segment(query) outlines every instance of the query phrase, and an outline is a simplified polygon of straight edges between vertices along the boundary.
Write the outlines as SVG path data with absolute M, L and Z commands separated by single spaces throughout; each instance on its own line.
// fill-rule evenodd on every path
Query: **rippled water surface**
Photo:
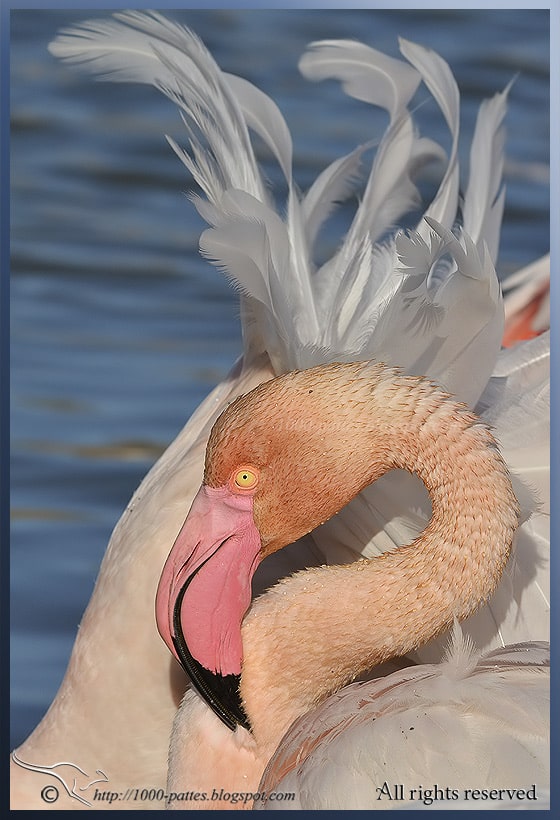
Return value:
M 110 533 L 138 483 L 210 389 L 223 377 L 241 350 L 236 296 L 222 275 L 198 255 L 198 237 L 203 226 L 184 192 L 192 192 L 194 184 L 165 141 L 164 133 L 183 140 L 182 126 L 174 106 L 147 87 L 96 83 L 55 62 L 45 48 L 60 27 L 93 15 L 82 12 L 22 11 L 12 15 L 12 555 L 12 744 L 18 744 L 42 716 L 61 681 L 78 624 L 92 588 Z M 380 133 L 384 123 L 367 106 L 345 99 L 336 83 L 309 84 L 298 75 L 297 61 L 308 41 L 325 38 L 358 38 L 397 57 L 399 35 L 436 49 L 451 65 L 462 93 L 462 156 L 466 157 L 479 102 L 516 78 L 510 93 L 506 163 L 507 200 L 499 262 L 501 276 L 548 251 L 548 14 L 543 11 L 229 11 L 173 12 L 171 16 L 195 28 L 224 69 L 247 77 L 277 101 L 294 136 L 295 178 L 304 191 L 327 163 Z M 418 114 L 422 128 L 449 148 L 445 125 L 423 94 Z M 267 153 L 261 157 L 271 184 L 282 186 L 279 171 Z M 331 231 L 324 237 L 324 254 L 331 250 Z

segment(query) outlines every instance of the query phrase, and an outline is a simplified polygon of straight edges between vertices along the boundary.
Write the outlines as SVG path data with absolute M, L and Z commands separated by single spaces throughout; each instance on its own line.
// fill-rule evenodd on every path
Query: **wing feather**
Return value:
M 535 798 L 546 804 L 549 792 L 549 646 L 540 643 L 520 644 L 479 656 L 455 628 L 452 645 L 444 661 L 436 665 L 410 666 L 366 682 L 350 684 L 293 724 L 266 768 L 258 791 L 266 796 L 255 807 L 270 810 L 279 806 L 266 798 L 271 791 L 294 793 L 297 809 L 379 809 L 454 808 L 465 796 L 465 789 L 528 789 L 535 783 Z

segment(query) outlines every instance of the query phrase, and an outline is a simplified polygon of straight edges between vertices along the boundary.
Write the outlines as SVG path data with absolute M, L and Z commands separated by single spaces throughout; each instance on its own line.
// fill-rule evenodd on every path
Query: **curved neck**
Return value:
M 280 726 L 283 732 L 296 717 L 364 671 L 422 645 L 450 625 L 454 617 L 464 619 L 492 594 L 507 561 L 518 520 L 518 507 L 505 464 L 488 429 L 467 409 L 427 383 L 401 377 L 399 389 L 375 398 L 376 429 L 367 433 L 373 460 L 371 481 L 394 467 L 416 473 L 425 484 L 432 502 L 432 518 L 423 533 L 411 543 L 372 559 L 341 566 L 312 568 L 285 579 L 254 603 L 243 624 L 244 662 L 240 689 L 257 741 L 274 746 Z M 413 383 L 423 385 L 424 394 L 417 398 Z M 380 462 L 379 452 L 386 454 Z

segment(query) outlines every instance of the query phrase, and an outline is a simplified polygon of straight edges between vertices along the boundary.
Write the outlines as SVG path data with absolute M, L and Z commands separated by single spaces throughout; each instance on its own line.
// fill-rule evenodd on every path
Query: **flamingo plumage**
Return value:
M 183 794 L 191 787 L 204 794 L 260 793 L 261 770 L 295 720 L 361 673 L 422 646 L 458 618 L 465 619 L 493 593 L 506 563 L 518 522 L 518 508 L 506 467 L 488 429 L 473 414 L 427 381 L 402 375 L 377 363 L 325 365 L 277 377 L 238 399 L 218 419 L 209 438 L 203 483 L 165 565 L 158 593 L 158 629 L 196 684 L 202 669 L 206 677 L 199 690 L 218 717 L 200 710 L 189 696 L 180 709 L 172 739 L 168 793 Z M 470 706 L 461 743 L 450 738 L 445 753 L 456 773 L 447 785 L 467 788 L 548 787 L 547 656 L 545 645 L 524 644 L 519 656 L 537 656 L 527 672 L 504 683 L 515 647 L 488 660 L 490 676 L 459 674 L 455 682 L 466 680 L 464 702 Z M 413 542 L 372 559 L 301 571 L 277 584 L 249 607 L 248 587 L 258 562 L 332 517 L 360 491 L 394 467 L 417 473 L 429 490 L 433 513 L 427 528 Z M 528 708 L 522 728 L 514 719 L 507 727 L 496 717 L 495 745 L 507 749 L 500 766 L 481 762 L 476 753 L 485 722 L 481 701 L 489 710 L 493 697 L 506 697 L 512 710 L 520 690 L 536 671 L 542 675 L 526 689 L 540 714 L 539 723 Z M 432 668 L 418 667 L 404 673 L 412 678 L 417 698 L 423 677 L 433 680 L 424 687 L 451 726 L 463 723 L 447 702 L 453 683 L 443 688 Z M 375 780 L 389 759 L 363 738 L 344 750 L 363 759 L 359 777 Z M 357 806 L 339 779 L 323 800 L 315 796 L 303 808 L 372 808 L 372 796 Z M 240 708 L 236 715 L 222 682 L 229 676 L 239 680 Z M 215 740 L 223 707 L 233 719 L 235 732 Z M 411 756 L 419 755 L 430 720 L 418 723 L 418 742 L 411 741 Z M 372 718 L 356 709 L 353 722 L 367 727 Z M 413 788 L 417 771 L 412 767 L 401 782 Z M 391 686 L 396 673 L 377 682 L 377 690 Z M 212 808 L 224 808 L 228 801 L 214 801 Z M 301 752 L 290 751 L 300 764 Z M 525 751 L 521 767 L 519 747 Z
M 549 708 L 548 645 L 537 642 L 504 647 L 479 655 L 465 639 L 456 623 L 447 655 L 440 663 L 413 665 L 376 680 L 350 684 L 294 722 L 271 759 L 259 785 L 255 809 L 380 809 L 412 809 L 549 808 Z M 488 765 L 488 748 L 494 749 L 491 772 Z M 291 800 L 274 800 L 274 794 L 294 796 Z M 450 754 L 451 748 L 461 745 L 461 755 Z M 376 750 L 365 759 L 363 749 Z
M 404 61 L 388 58 L 360 44 L 334 40 L 313 45 L 300 64 L 307 78 L 338 77 L 348 93 L 389 110 L 390 125 L 378 148 L 356 216 L 338 251 L 320 268 L 312 262 L 318 228 L 341 197 L 353 190 L 356 174 L 369 146 L 362 146 L 324 170 L 304 198 L 298 194 L 291 176 L 291 139 L 277 106 L 250 83 L 220 71 L 195 35 L 157 14 L 128 13 L 82 26 L 58 38 L 52 52 L 116 79 L 154 83 L 180 107 L 191 136 L 191 152 L 171 143 L 206 195 L 195 204 L 210 226 L 201 239 L 202 252 L 225 267 L 240 290 L 245 349 L 243 359 L 209 397 L 140 486 L 114 532 L 74 648 L 67 675 L 49 713 L 17 753 L 24 760 L 71 758 L 86 771 L 103 768 L 116 788 L 144 782 L 165 786 L 170 728 L 186 679 L 157 636 L 150 607 L 164 562 L 202 478 L 204 450 L 213 422 L 232 399 L 282 372 L 332 361 L 380 359 L 409 373 L 427 376 L 492 420 L 499 436 L 510 434 L 504 457 L 520 455 L 511 472 L 522 515 L 514 553 L 489 604 L 463 625 L 481 652 L 508 643 L 548 638 L 548 544 L 546 532 L 548 334 L 513 349 L 507 358 L 500 350 L 504 311 L 494 269 L 504 193 L 501 184 L 502 129 L 507 89 L 482 106 L 473 142 L 475 157 L 464 199 L 462 227 L 455 226 L 459 197 L 457 140 L 460 97 L 448 66 L 430 50 L 402 41 Z M 262 565 L 261 587 L 298 567 L 377 556 L 421 531 L 430 517 L 427 497 L 406 475 L 386 475 L 296 548 L 267 559 L 276 569 Z M 390 226 L 416 202 L 415 172 L 426 163 L 444 156 L 440 146 L 416 134 L 408 104 L 422 80 L 441 107 L 453 140 L 447 167 L 437 194 L 411 233 L 389 233 Z M 260 174 L 247 127 L 257 130 L 280 164 L 289 189 L 285 220 L 279 218 Z M 526 390 L 538 399 L 538 416 L 531 415 L 539 463 L 526 465 L 522 442 L 529 434 Z M 45 806 L 32 792 L 34 781 L 14 767 L 15 803 Z M 441 660 L 447 638 L 443 635 L 416 653 L 415 660 Z M 109 610 L 116 642 L 108 645 L 102 620 Z M 537 473 L 545 493 L 539 497 L 526 481 Z M 191 691 L 185 698 L 195 711 L 206 708 Z M 93 658 L 103 658 L 104 679 L 101 685 Z M 477 173 L 478 163 L 493 173 Z M 137 680 L 147 682 L 138 693 Z

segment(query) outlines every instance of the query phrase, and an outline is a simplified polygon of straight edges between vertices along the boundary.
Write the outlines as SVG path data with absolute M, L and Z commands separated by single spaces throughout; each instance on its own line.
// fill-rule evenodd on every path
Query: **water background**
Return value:
M 194 190 L 188 175 L 163 138 L 166 133 L 183 142 L 184 133 L 174 106 L 149 87 L 98 83 L 54 61 L 46 47 L 60 27 L 106 12 L 34 11 L 12 12 L 11 91 L 12 132 L 11 155 L 12 276 L 11 280 L 12 596 L 12 745 L 19 744 L 44 714 L 62 679 L 77 627 L 92 590 L 99 564 L 113 527 L 137 485 L 207 393 L 224 376 L 241 350 L 236 298 L 223 276 L 198 256 L 198 237 L 204 225 L 183 193 Z M 517 77 L 510 93 L 505 175 L 507 196 L 499 264 L 500 277 L 548 252 L 549 32 L 547 11 L 366 11 L 362 10 L 256 11 L 172 11 L 169 15 L 195 29 L 224 69 L 245 76 L 277 101 L 294 138 L 294 177 L 304 191 L 327 163 L 381 132 L 385 120 L 374 115 L 370 107 L 345 98 L 336 83 L 310 84 L 298 75 L 297 61 L 309 40 L 354 37 L 397 57 L 399 35 L 431 47 L 450 63 L 462 93 L 462 156 L 466 162 L 478 104 Z M 420 126 L 448 148 L 448 133 L 434 106 L 420 106 Z M 323 253 L 330 252 L 348 215 L 344 208 L 324 239 Z M 280 171 L 263 150 L 262 161 L 271 184 L 281 186 Z

